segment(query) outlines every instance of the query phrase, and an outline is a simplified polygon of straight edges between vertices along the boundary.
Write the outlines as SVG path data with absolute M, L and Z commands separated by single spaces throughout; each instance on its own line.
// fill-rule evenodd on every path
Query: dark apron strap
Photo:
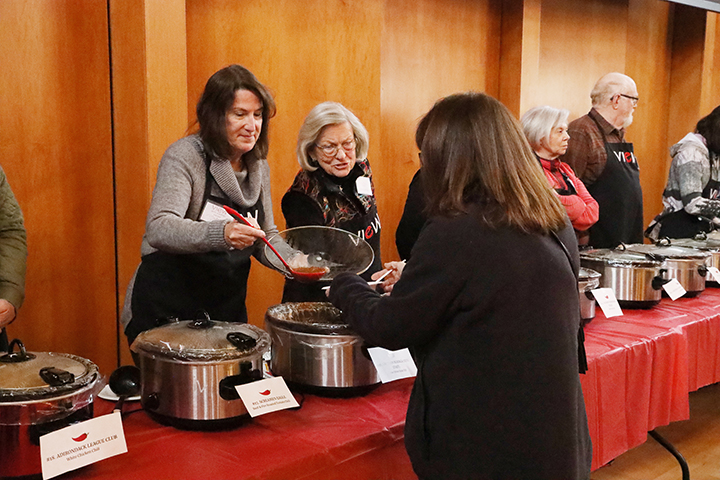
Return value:
M 0 330 L 0 351 L 5 352 L 7 351 L 8 345 L 8 339 L 7 334 L 5 329 L 4 328 Z

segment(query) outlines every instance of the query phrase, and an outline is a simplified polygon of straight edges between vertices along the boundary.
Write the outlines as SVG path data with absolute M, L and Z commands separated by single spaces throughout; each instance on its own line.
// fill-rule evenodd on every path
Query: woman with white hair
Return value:
M 571 167 L 557 158 L 566 152 L 570 136 L 567 131 L 569 111 L 548 106 L 538 106 L 527 111 L 523 116 L 521 121 L 525 135 L 536 156 L 540 162 L 546 177 L 556 192 L 565 209 L 578 237 L 579 243 L 587 243 L 588 235 L 587 230 L 598 220 L 599 214 L 598 204 L 589 193 L 581 180 L 576 177 Z
M 369 281 L 372 274 L 382 269 L 380 253 L 380 235 L 381 227 L 375 199 L 371 168 L 367 157 L 369 138 L 367 130 L 356 116 L 339 102 L 324 102 L 313 108 L 307 116 L 298 133 L 296 156 L 302 169 L 296 176 L 292 185 L 282 199 L 281 207 L 288 228 L 310 225 L 328 226 L 346 230 L 363 238 L 372 246 L 375 256 L 373 263 L 362 277 Z M 326 301 L 326 297 L 319 284 L 303 284 L 287 279 L 283 294 L 283 302 L 306 301 Z

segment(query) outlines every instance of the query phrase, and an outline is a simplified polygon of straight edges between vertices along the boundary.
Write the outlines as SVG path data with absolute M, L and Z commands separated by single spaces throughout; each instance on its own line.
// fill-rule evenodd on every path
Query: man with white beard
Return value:
M 589 192 L 599 204 L 599 221 L 589 229 L 589 245 L 596 248 L 613 248 L 621 243 L 643 243 L 643 208 L 638 163 L 633 151 L 633 144 L 625 141 L 625 129 L 632 123 L 634 111 L 639 101 L 636 84 L 631 78 L 623 74 L 614 72 L 600 78 L 591 92 L 592 108 L 589 113 L 571 122 L 567 130 L 570 136 L 567 152 L 559 159 L 569 164 L 587 187 Z

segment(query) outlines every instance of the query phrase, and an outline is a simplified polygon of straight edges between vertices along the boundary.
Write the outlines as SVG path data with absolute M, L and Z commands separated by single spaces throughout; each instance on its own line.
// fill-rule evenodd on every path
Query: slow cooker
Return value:
M 640 244 L 625 245 L 627 251 L 643 254 L 649 257 L 662 261 L 662 267 L 666 272 L 664 278 L 669 279 L 676 279 L 686 291 L 685 297 L 692 297 L 700 295 L 705 289 L 705 282 L 707 274 L 707 266 L 710 262 L 710 253 L 691 248 L 687 248 L 673 245 L 668 242 L 660 242 L 654 245 Z
M 581 267 L 579 272 L 578 281 L 579 299 L 581 318 L 583 324 L 589 323 L 595 316 L 596 300 L 591 292 L 599 287 L 601 274 L 594 270 L 587 268 Z
M 6 478 L 40 476 L 42 472 L 39 441 L 41 435 L 93 418 L 93 400 L 102 387 L 96 365 L 89 360 L 70 354 L 46 352 L 27 352 L 21 341 L 16 339 L 10 343 L 7 354 L 0 355 L 0 477 Z
M 197 319 L 173 322 L 141 333 L 132 344 L 131 350 L 138 355 L 141 374 L 141 402 L 144 409 L 152 418 L 160 423 L 183 429 L 206 430 L 233 428 L 249 419 L 249 415 L 235 387 L 263 378 L 263 355 L 270 353 L 270 336 L 260 328 L 247 324 L 215 321 L 206 316 Z
M 282 376 L 290 388 L 320 395 L 331 396 L 352 396 L 365 394 L 380 384 L 380 379 L 367 351 L 368 346 L 364 341 L 342 318 L 341 312 L 331 304 L 324 302 L 304 302 L 300 303 L 285 303 L 273 306 L 268 309 L 265 316 L 265 327 L 272 340 L 270 369 L 275 376 Z
M 662 261 L 643 254 L 630 252 L 618 247 L 618 249 L 596 249 L 584 250 L 579 253 L 582 267 L 591 269 L 601 274 L 599 287 L 610 288 L 613 292 L 621 307 L 626 308 L 650 308 L 660 302 L 662 295 L 662 286 L 670 280 L 663 277 Z

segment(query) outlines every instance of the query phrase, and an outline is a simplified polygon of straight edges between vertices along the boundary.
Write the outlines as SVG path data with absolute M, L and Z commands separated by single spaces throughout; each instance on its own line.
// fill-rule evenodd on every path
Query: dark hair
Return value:
M 218 71 L 209 78 L 196 108 L 197 121 L 199 125 L 199 135 L 208 149 L 214 154 L 222 158 L 228 158 L 232 153 L 232 147 L 227 139 L 226 114 L 233 104 L 235 99 L 235 93 L 239 90 L 247 90 L 255 94 L 263 106 L 262 117 L 263 122 L 259 137 L 253 149 L 244 155 L 250 158 L 266 158 L 269 146 L 268 134 L 269 126 L 269 119 L 276 114 L 276 105 L 268 89 L 247 69 L 239 65 L 233 64 Z
M 546 179 L 518 123 L 503 104 L 495 99 L 482 93 L 468 92 L 447 97 L 437 102 L 419 125 L 427 125 L 422 140 L 422 180 L 427 202 L 427 214 L 451 216 L 468 212 L 468 204 L 479 201 L 489 206 L 487 215 L 483 214 L 483 221 L 492 227 L 502 224 L 527 232 L 548 232 L 558 230 L 565 225 L 566 213 Z
M 696 128 L 696 132 L 703 136 L 705 138 L 708 149 L 718 155 L 720 155 L 720 106 L 718 106 L 708 115 L 698 121 Z

